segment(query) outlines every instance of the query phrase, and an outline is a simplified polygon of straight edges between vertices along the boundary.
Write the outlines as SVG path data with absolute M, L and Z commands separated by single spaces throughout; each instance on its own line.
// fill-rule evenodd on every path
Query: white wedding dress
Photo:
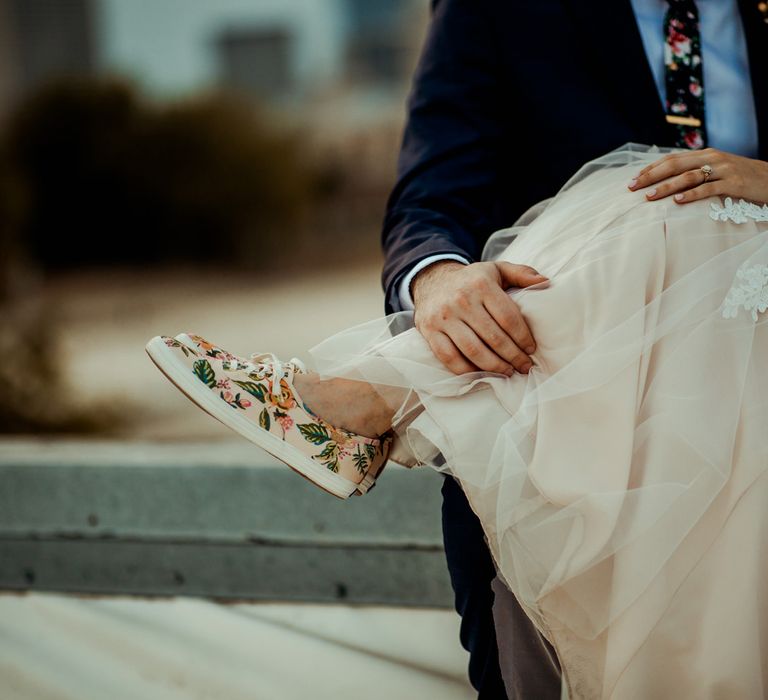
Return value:
M 717 198 L 679 206 L 669 198 L 653 203 L 625 186 L 640 168 L 661 156 L 659 150 L 629 145 L 584 166 L 554 198 L 534 208 L 512 228 L 494 234 L 483 257 L 529 264 L 551 279 L 549 287 L 511 291 L 538 343 L 533 371 L 510 378 L 488 373 L 454 376 L 439 363 L 415 328 L 410 314 L 398 314 L 339 333 L 312 351 L 320 372 L 409 390 L 395 417 L 399 455 L 455 476 L 482 523 L 500 577 L 558 653 L 568 698 L 755 700 L 768 694 L 768 207 Z

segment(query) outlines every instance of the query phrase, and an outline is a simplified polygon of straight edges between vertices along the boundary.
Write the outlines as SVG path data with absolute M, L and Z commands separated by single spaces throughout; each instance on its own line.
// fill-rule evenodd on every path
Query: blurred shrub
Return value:
M 42 309 L 31 308 L 27 303 L 11 307 L 0 304 L 0 310 L 3 314 L 3 322 L 0 326 L 0 351 L 4 360 L 0 365 L 0 434 L 47 433 L 92 433 L 106 428 L 116 419 L 110 406 L 80 406 L 72 402 L 70 393 L 57 356 L 56 328 L 52 318 Z
M 324 185 L 303 156 L 300 138 L 273 127 L 252 105 L 216 94 L 181 103 L 155 104 L 143 100 L 130 85 L 118 81 L 72 80 L 48 85 L 28 97 L 6 121 L 0 141 L 0 352 L 5 359 L 0 365 L 0 433 L 93 431 L 102 429 L 113 419 L 103 407 L 77 408 L 73 404 L 57 358 L 55 311 L 34 301 L 42 270 L 94 265 L 185 262 L 234 264 L 243 267 L 274 266 L 276 260 L 286 259 L 301 234 L 302 217 Z
M 318 190 L 319 179 L 302 157 L 300 138 L 277 130 L 248 103 L 217 94 L 167 106 L 144 102 L 129 84 L 115 81 L 80 80 L 51 84 L 27 99 L 10 119 L 4 134 L 0 170 L 6 172 L 4 197 L 16 203 L 15 226 L 31 257 L 49 268 L 111 263 L 139 263 L 173 261 L 224 262 L 248 266 L 270 265 L 299 233 L 301 217 Z

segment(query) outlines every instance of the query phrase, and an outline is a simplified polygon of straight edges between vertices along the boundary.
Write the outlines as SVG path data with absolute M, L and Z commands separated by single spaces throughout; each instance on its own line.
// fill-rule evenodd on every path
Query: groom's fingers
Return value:
M 547 279 L 531 267 L 503 262 L 485 262 L 466 265 L 450 261 L 442 261 L 426 268 L 417 275 L 411 286 L 415 303 L 414 324 L 443 364 L 456 374 L 480 370 L 510 375 L 516 371 L 527 372 L 532 363 L 526 352 L 527 348 L 535 349 L 535 343 L 523 316 L 504 290 L 510 286 L 523 287 L 547 284 Z
M 511 376 L 515 371 L 514 367 L 499 356 L 486 345 L 473 327 L 463 322 L 449 324 L 446 330 L 447 334 L 464 357 L 477 368 L 481 370 Z
M 526 338 L 527 347 L 532 347 L 533 341 L 529 334 L 522 330 L 525 326 L 524 322 L 520 323 L 509 324 L 510 329 L 514 326 L 514 330 L 507 330 L 498 324 L 490 310 L 484 307 L 478 315 L 480 322 L 472 325 L 472 329 L 488 347 L 494 353 L 517 371 L 524 373 L 528 371 L 532 365 L 532 361 L 526 353 L 521 350 L 517 337 Z M 511 312 L 506 320 L 512 316 Z
M 425 338 L 435 356 L 454 374 L 463 374 L 478 370 L 461 353 L 451 339 L 443 332 L 425 333 Z
M 499 274 L 501 287 L 505 289 L 512 287 L 523 288 L 537 284 L 545 285 L 548 281 L 548 278 L 541 274 L 534 268 L 530 266 L 511 263 L 504 261 L 496 261 L 494 264 Z
M 526 373 L 532 365 L 532 361 L 497 323 L 484 307 L 479 306 L 462 316 L 450 319 L 440 331 L 427 332 L 424 336 L 438 359 L 452 371 L 456 373 L 479 370 L 503 374 L 510 376 L 517 372 Z
M 533 335 L 518 305 L 500 288 L 497 293 L 489 296 L 485 301 L 485 306 L 491 316 L 504 332 L 512 341 L 518 351 L 524 353 L 526 361 L 530 361 L 529 355 L 535 351 L 536 345 Z M 520 365 L 508 357 L 519 371 Z M 526 363 L 521 360 L 522 365 Z

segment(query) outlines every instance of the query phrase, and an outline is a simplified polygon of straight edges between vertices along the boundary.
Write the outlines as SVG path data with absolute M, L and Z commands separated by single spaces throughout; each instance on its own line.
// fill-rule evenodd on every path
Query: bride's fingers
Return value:
M 679 192 L 687 191 L 700 186 L 705 183 L 705 178 L 704 173 L 699 169 L 694 170 L 690 170 L 666 180 L 645 192 L 646 199 L 655 200 L 661 199 Z
M 646 191 L 645 195 L 647 199 L 654 201 L 677 193 L 684 192 L 700 187 L 705 184 L 714 186 L 706 189 L 713 194 L 722 194 L 728 172 L 728 168 L 724 165 L 719 171 L 721 177 L 715 177 L 714 172 L 711 178 L 706 178 L 700 167 L 669 179 Z
M 721 182 L 717 181 L 707 183 L 686 191 L 675 194 L 673 198 L 676 203 L 684 204 L 706 198 L 711 196 L 723 194 Z
M 699 159 L 705 151 L 686 151 L 682 152 L 668 154 L 651 163 L 640 170 L 638 176 L 644 175 L 652 171 L 660 169 L 670 169 L 674 170 L 677 167 L 681 167 L 680 164 L 683 163 L 689 164 L 692 159 Z
M 642 169 L 628 184 L 629 189 L 634 190 L 650 186 L 668 178 L 690 171 L 701 168 L 704 164 L 709 164 L 714 168 L 721 160 L 722 153 L 714 149 L 706 149 L 699 151 L 688 151 L 680 153 L 669 154 Z
M 715 149 L 710 148 L 699 150 L 687 150 L 668 154 L 641 169 L 638 174 L 644 175 L 652 171 L 667 171 L 672 172 L 676 170 L 680 171 L 690 169 L 692 165 L 699 162 L 703 163 L 717 157 L 720 152 Z

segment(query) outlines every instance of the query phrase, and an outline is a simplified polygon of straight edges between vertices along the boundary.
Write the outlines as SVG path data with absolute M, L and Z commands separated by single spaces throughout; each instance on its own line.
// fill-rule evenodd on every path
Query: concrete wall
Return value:
M 390 464 L 372 493 L 345 501 L 328 496 L 256 448 L 240 441 L 198 444 L 145 444 L 66 441 L 5 441 L 0 444 L 0 589 L 118 594 L 199 596 L 220 599 L 343 602 L 438 607 L 451 607 L 452 594 L 445 565 L 440 528 L 440 476 L 426 470 L 409 471 Z

